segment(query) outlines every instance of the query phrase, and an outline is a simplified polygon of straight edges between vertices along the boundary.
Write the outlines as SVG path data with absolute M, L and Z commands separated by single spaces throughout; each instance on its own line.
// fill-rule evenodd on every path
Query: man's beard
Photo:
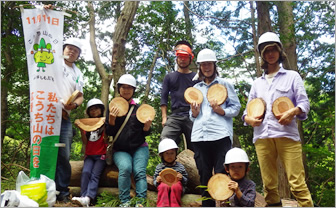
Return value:
M 179 68 L 183 69 L 187 69 L 190 65 L 190 63 L 188 64 L 182 65 L 178 63 L 176 64 L 180 67 Z

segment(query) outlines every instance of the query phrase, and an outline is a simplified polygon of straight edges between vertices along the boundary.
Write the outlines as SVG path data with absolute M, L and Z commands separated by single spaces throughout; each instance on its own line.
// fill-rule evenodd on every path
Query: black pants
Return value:
M 191 134 L 193 123 L 189 118 L 189 116 L 171 115 L 168 118 L 166 123 L 161 133 L 161 139 L 165 138 L 169 138 L 174 140 L 178 146 L 181 141 L 180 137 L 183 132 L 185 136 L 187 143 L 187 149 L 189 149 L 193 151 L 193 149 L 191 141 Z
M 212 177 L 213 173 L 222 173 L 226 174 L 224 166 L 225 156 L 227 151 L 231 149 L 231 141 L 229 137 L 224 138 L 219 140 L 214 141 L 198 142 L 193 142 L 193 146 L 195 154 L 194 157 L 200 177 L 200 185 L 207 186 L 209 179 Z M 215 201 L 211 199 L 207 200 L 202 200 L 202 207 L 215 207 Z M 205 190 L 207 189 L 202 187 L 201 192 L 202 197 L 210 197 L 209 193 Z

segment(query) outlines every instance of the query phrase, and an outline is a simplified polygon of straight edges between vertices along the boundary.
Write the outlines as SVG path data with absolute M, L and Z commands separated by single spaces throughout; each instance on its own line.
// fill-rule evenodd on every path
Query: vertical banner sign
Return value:
M 59 139 L 61 122 L 62 106 L 58 96 L 57 85 L 61 85 L 63 61 L 62 55 L 63 53 L 63 35 L 64 13 L 62 12 L 45 9 L 41 6 L 36 6 L 36 9 L 22 9 L 21 12 L 23 27 L 26 52 L 29 75 L 30 95 L 30 126 L 31 144 L 30 173 L 30 178 L 39 178 L 41 173 L 54 180 L 56 168 L 58 149 L 54 144 L 59 143 Z

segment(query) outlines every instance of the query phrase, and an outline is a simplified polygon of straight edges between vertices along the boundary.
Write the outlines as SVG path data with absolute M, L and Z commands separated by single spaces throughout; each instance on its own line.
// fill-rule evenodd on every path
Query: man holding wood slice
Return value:
M 70 183 L 71 173 L 71 166 L 69 162 L 70 158 L 70 153 L 73 135 L 73 130 L 71 121 L 69 116 L 71 111 L 81 105 L 84 99 L 83 96 L 83 88 L 84 84 L 82 72 L 76 67 L 75 63 L 80 56 L 82 45 L 80 40 L 76 38 L 69 38 L 64 42 L 63 47 L 64 64 L 63 65 L 63 75 L 62 86 L 59 86 L 59 92 L 61 100 L 63 104 L 61 129 L 59 142 L 65 144 L 65 147 L 60 147 L 58 153 L 57 165 L 56 170 L 55 180 L 56 186 L 56 190 L 60 192 L 57 196 L 57 201 L 67 202 L 70 201 L 69 196 L 70 195 L 68 187 Z
M 253 82 L 249 95 L 248 102 L 255 98 L 262 98 L 266 104 L 266 111 L 264 115 L 256 116 L 249 116 L 246 109 L 242 117 L 243 121 L 254 128 L 254 133 L 253 142 L 255 146 L 264 186 L 265 200 L 269 206 L 281 206 L 280 196 L 278 190 L 278 182 L 277 157 L 279 157 L 284 165 L 291 191 L 301 207 L 314 207 L 310 192 L 305 181 L 305 173 L 302 158 L 302 147 L 296 119 L 305 120 L 310 109 L 309 102 L 302 79 L 296 71 L 284 69 L 280 64 L 286 59 L 282 44 L 278 36 L 272 32 L 266 32 L 259 38 L 258 49 L 262 59 L 262 67 L 264 70 L 264 74 Z M 286 98 L 279 102 L 274 102 L 279 98 Z M 294 106 L 292 108 L 287 106 Z M 280 114 L 275 112 L 281 112 Z
M 195 55 L 192 52 L 192 47 L 190 43 L 186 41 L 180 41 L 176 43 L 174 51 L 176 56 L 176 62 L 178 67 L 177 71 L 175 71 L 166 75 L 163 82 L 161 94 L 161 101 L 162 123 L 163 129 L 161 134 L 161 138 L 170 138 L 174 140 L 178 145 L 181 141 L 180 137 L 182 133 L 185 135 L 188 149 L 193 150 L 191 140 L 191 132 L 193 123 L 190 121 L 189 116 L 190 105 L 185 101 L 184 97 L 184 93 L 187 88 L 194 86 L 198 81 L 194 81 L 192 80 L 196 73 L 191 71 L 189 67 Z M 170 116 L 167 116 L 167 112 L 168 100 L 169 94 L 171 98 L 171 108 L 172 112 Z

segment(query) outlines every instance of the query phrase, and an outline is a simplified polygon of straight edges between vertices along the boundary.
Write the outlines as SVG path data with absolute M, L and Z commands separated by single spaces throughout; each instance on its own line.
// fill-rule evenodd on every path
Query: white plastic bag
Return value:
M 56 201 L 56 186 L 54 181 L 46 176 L 41 174 L 39 179 L 31 179 L 22 171 L 20 171 L 17 178 L 16 185 L 16 191 L 18 191 L 21 195 L 25 195 L 39 204 L 39 206 L 50 206 L 50 207 L 54 205 Z
M 39 204 L 33 200 L 28 198 L 29 197 L 25 196 L 22 195 L 18 192 L 14 190 L 6 190 L 8 191 L 4 191 L 1 195 L 1 207 L 39 207 Z

